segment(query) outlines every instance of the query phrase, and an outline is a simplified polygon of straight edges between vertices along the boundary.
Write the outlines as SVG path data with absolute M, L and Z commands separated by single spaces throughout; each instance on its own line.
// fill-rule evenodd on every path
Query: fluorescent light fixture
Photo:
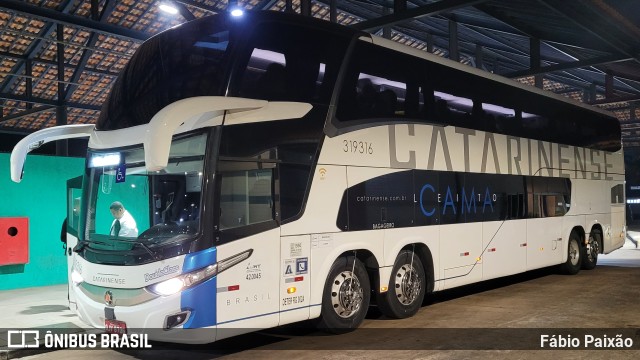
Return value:
M 95 154 L 91 156 L 90 163 L 90 167 L 102 167 L 113 166 L 117 165 L 121 163 L 121 157 L 120 153 L 109 153 L 107 154 Z
M 231 15 L 235 17 L 240 17 L 244 15 L 244 11 L 242 9 L 238 8 L 235 8 L 230 11 Z
M 161 11 L 174 15 L 178 13 L 178 9 L 171 4 L 169 3 L 162 3 L 158 6 Z

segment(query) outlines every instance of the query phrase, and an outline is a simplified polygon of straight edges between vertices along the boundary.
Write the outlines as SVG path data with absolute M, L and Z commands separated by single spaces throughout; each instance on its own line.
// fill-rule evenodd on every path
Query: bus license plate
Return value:
M 105 319 L 105 331 L 109 333 L 118 334 L 126 334 L 127 330 L 126 323 L 123 321 L 107 319 Z

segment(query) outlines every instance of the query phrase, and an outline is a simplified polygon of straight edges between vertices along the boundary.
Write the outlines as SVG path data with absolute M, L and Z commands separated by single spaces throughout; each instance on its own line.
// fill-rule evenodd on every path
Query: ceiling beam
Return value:
M 593 66 L 630 60 L 633 58 L 621 56 L 606 56 L 597 58 L 563 63 L 541 67 L 534 69 L 527 69 L 505 74 L 503 76 L 514 78 L 515 77 L 519 77 L 537 75 L 553 72 Z
M 26 68 L 26 60 L 34 59 L 36 54 L 42 51 L 42 50 L 48 43 L 45 39 L 51 36 L 56 27 L 54 24 L 46 24 L 39 34 L 39 38 L 35 38 L 33 42 L 29 46 L 27 50 L 20 61 L 14 65 L 11 71 L 12 73 L 17 74 L 22 73 Z M 18 78 L 14 77 L 6 79 L 0 87 L 0 92 L 4 92 L 13 87 Z M 58 11 L 64 13 L 68 13 L 72 8 L 74 4 L 74 0 L 67 0 Z
M 625 96 L 616 96 L 609 98 L 598 99 L 598 100 L 588 102 L 588 104 L 593 105 L 611 104 L 614 103 L 627 102 L 636 101 L 640 101 L 640 95 L 629 95 Z
M 103 23 L 86 18 L 63 13 L 58 11 L 16 0 L 2 0 L 2 7 L 6 10 L 11 10 L 32 16 L 40 19 L 44 21 L 51 21 L 60 24 L 69 25 L 74 27 L 78 27 L 108 35 L 124 38 L 138 42 L 138 43 L 147 39 L 152 35 L 107 23 Z
M 4 99 L 14 101 L 31 103 L 55 106 L 58 106 L 59 104 L 56 100 L 40 98 L 36 97 L 29 97 L 22 95 L 13 94 L 7 93 L 0 93 L 0 99 Z M 73 108 L 88 110 L 101 111 L 101 106 L 92 105 L 77 103 L 69 102 L 64 105 Z
M 414 8 L 395 14 L 386 15 L 373 19 L 360 22 L 351 26 L 354 28 L 360 30 L 374 30 L 384 26 L 391 26 L 408 20 L 426 16 L 432 16 L 462 8 L 472 6 L 486 1 L 488 0 L 441 0 L 437 2 L 431 3 L 427 5 Z
M 94 31 L 89 37 L 86 44 L 87 48 L 83 50 L 82 54 L 79 60 L 71 78 L 70 83 L 65 90 L 65 93 L 63 97 L 65 101 L 68 101 L 71 97 L 73 93 L 79 86 L 77 83 L 83 73 L 92 52 L 88 48 L 94 48 L 98 38 L 98 34 Z M 97 9 L 93 11 L 95 18 L 93 19 L 101 23 L 105 22 L 105 21 L 113 11 L 115 7 L 115 0 L 106 0 L 106 1 L 101 13 L 97 15 Z M 93 8 L 93 2 L 92 4 L 92 10 Z
M 4 117 L 0 120 L 0 124 L 4 122 L 5 122 L 16 119 L 20 119 L 24 117 L 32 115 L 37 114 L 57 108 L 55 106 L 47 105 L 44 106 L 42 106 L 35 108 L 27 110 L 11 115 Z
M 589 14 L 579 14 L 579 13 L 570 11 L 570 7 L 576 5 L 571 2 L 562 2 L 546 0 L 537 0 L 537 1 L 553 11 L 564 16 L 571 22 L 587 33 L 599 39 L 615 50 L 639 62 L 640 62 L 640 58 L 637 57 L 628 50 L 627 44 L 621 43 L 619 39 L 613 37 L 605 31 L 596 31 L 593 27 L 593 19 L 589 18 Z M 585 6 L 583 3 L 581 6 Z

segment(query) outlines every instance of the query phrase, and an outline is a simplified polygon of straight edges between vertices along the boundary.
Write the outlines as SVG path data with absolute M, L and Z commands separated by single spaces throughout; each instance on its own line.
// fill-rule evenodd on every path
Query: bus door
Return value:
M 606 251 L 611 251 L 612 249 L 616 249 L 624 245 L 626 235 L 625 232 L 625 205 L 624 184 L 617 184 L 611 187 L 611 242 L 610 246 L 604 245 Z M 606 242 L 607 234 L 603 234 Z
M 71 280 L 71 273 L 73 268 L 74 256 L 73 248 L 77 245 L 79 235 L 78 235 L 82 189 L 82 182 L 83 176 L 81 176 L 67 180 L 67 191 L 66 195 L 67 199 L 67 217 L 61 233 L 61 239 L 64 243 L 65 255 L 67 259 L 68 287 L 68 293 L 69 307 L 72 312 L 76 312 L 76 303 L 75 294 L 72 289 L 73 283 Z
M 280 230 L 278 222 L 276 169 L 275 163 L 248 161 L 225 161 L 219 162 L 218 185 L 220 241 L 224 243 L 217 247 L 217 263 L 224 263 L 238 257 L 249 256 L 245 260 L 219 273 L 217 277 L 215 287 L 217 308 L 215 321 L 218 325 L 218 339 L 241 333 L 243 329 L 252 328 L 258 329 L 277 326 L 279 321 L 279 298 L 278 293 L 280 273 Z
M 567 179 L 540 177 L 533 177 L 528 183 L 527 198 L 528 213 L 532 217 L 527 220 L 527 270 L 559 264 L 567 250 L 563 245 L 562 233 L 563 225 L 563 216 L 567 211 L 565 183 Z

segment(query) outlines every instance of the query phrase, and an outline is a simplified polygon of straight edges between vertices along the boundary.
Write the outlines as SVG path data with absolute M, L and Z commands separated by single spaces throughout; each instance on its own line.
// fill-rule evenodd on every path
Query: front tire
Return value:
M 570 236 L 568 243 L 568 254 L 566 262 L 562 264 L 560 268 L 563 273 L 571 275 L 577 274 L 580 270 L 582 262 L 582 256 L 583 250 L 581 250 L 580 237 L 574 230 Z
M 353 256 L 344 256 L 336 260 L 332 266 L 325 284 L 322 301 L 320 318 L 317 325 L 318 328 L 328 332 L 337 334 L 351 331 L 357 328 L 361 324 L 365 317 L 369 306 L 370 298 L 370 284 L 368 275 L 362 262 Z
M 589 239 L 586 246 L 582 247 L 583 251 L 582 258 L 582 269 L 588 270 L 592 270 L 596 267 L 598 255 L 602 248 L 602 233 L 598 230 L 593 230 L 589 236 Z
M 415 315 L 421 307 L 426 291 L 426 280 L 424 268 L 418 256 L 413 251 L 403 250 L 399 254 L 395 261 L 388 287 L 388 291 L 378 295 L 377 301 L 379 309 L 384 315 L 394 318 L 406 318 Z

